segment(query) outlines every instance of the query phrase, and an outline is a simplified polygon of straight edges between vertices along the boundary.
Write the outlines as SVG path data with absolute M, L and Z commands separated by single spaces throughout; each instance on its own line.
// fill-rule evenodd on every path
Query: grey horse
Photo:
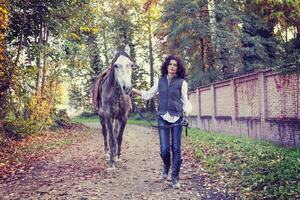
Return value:
M 102 132 L 104 140 L 104 147 L 105 153 L 109 153 L 109 169 L 115 168 L 115 158 L 117 155 L 120 159 L 121 151 L 121 147 L 123 138 L 123 134 L 127 121 L 129 112 L 131 109 L 131 102 L 130 95 L 132 86 L 131 82 L 132 70 L 134 66 L 134 62 L 130 57 L 125 51 L 118 51 L 115 56 L 110 67 L 104 72 L 100 75 L 94 85 L 93 90 L 93 103 L 94 109 L 98 114 L 100 119 L 100 123 L 102 127 Z M 107 136 L 107 131 L 109 135 L 109 147 L 108 149 Z

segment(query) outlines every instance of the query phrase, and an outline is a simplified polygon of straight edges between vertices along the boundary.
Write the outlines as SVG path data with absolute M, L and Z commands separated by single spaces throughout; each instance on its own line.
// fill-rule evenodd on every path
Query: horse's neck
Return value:
M 113 67 L 112 67 L 109 72 L 107 79 L 109 85 L 113 87 L 114 86 L 116 85 L 116 81 L 118 80 L 115 80 L 114 70 Z
M 108 72 L 108 74 L 105 80 L 103 86 L 105 87 L 102 89 L 106 90 L 106 94 L 109 96 L 120 96 L 122 92 L 119 91 L 120 89 L 119 85 L 115 77 L 114 73 L 113 68 Z

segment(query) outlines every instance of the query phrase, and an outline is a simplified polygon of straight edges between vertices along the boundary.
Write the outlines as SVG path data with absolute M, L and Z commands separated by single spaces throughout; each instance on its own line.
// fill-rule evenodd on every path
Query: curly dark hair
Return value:
M 161 76 L 166 76 L 168 73 L 168 66 L 171 60 L 176 60 L 177 62 L 177 71 L 176 73 L 178 78 L 180 78 L 185 79 L 186 77 L 186 70 L 181 59 L 177 56 L 175 55 L 171 55 L 167 57 L 161 67 Z

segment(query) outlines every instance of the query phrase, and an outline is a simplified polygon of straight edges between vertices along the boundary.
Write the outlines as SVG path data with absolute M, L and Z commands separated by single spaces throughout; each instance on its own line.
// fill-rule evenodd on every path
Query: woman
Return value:
M 178 124 L 183 120 L 183 116 L 191 112 L 192 106 L 188 99 L 187 90 L 187 82 L 184 80 L 186 76 L 185 68 L 182 63 L 181 59 L 176 56 L 172 55 L 167 57 L 161 67 L 161 76 L 158 82 L 148 91 L 141 91 L 133 88 L 132 92 L 141 96 L 142 99 L 149 100 L 158 94 L 158 125 L 160 126 Z M 182 125 L 169 128 L 159 128 L 160 149 L 161 157 L 163 161 L 163 169 L 160 178 L 162 179 L 166 179 L 171 165 L 171 158 L 170 147 L 172 151 L 172 188 L 180 188 L 180 184 L 178 179 L 180 168 L 182 162 L 181 155 L 181 141 Z

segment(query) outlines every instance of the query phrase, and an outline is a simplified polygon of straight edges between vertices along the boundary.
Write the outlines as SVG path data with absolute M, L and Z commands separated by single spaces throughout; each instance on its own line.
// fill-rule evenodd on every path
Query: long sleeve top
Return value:
M 181 93 L 181 100 L 183 104 L 183 111 L 187 114 L 189 114 L 192 110 L 192 105 L 188 98 L 187 92 L 188 90 L 188 86 L 186 81 L 184 80 L 182 84 Z M 157 82 L 147 91 L 141 91 L 142 93 L 141 98 L 145 100 L 148 100 L 152 98 L 157 95 L 158 95 L 159 91 L 158 90 L 158 82 Z M 178 116 L 173 116 L 168 113 L 170 112 L 168 112 L 161 116 L 164 120 L 165 120 L 171 123 L 172 123 L 176 122 L 179 118 Z

